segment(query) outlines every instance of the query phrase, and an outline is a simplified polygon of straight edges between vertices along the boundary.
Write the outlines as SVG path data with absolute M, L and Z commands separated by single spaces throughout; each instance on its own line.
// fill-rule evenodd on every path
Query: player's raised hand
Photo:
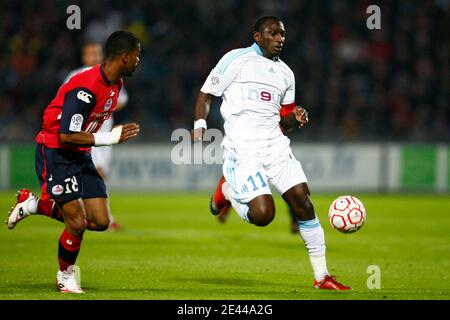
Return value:
M 191 141 L 194 142 L 202 141 L 203 139 L 204 134 L 205 130 L 204 128 L 199 128 L 191 130 Z
M 126 124 L 122 125 L 122 129 L 121 134 L 119 141 L 119 143 L 121 143 L 125 141 L 136 137 L 138 134 L 140 130 L 140 128 L 138 124 L 134 123 L 128 123 L 130 124 Z
M 297 106 L 296 106 L 294 110 L 294 112 L 296 120 L 300 122 L 300 128 L 306 125 L 309 121 L 308 114 L 307 110 L 301 107 Z

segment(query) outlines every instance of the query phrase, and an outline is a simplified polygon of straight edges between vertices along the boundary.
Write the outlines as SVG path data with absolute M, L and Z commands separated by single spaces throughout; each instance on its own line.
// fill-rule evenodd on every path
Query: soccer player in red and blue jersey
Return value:
M 139 41 L 131 32 L 117 31 L 110 35 L 105 44 L 105 62 L 77 74 L 59 88 L 56 96 L 46 108 L 44 112 L 42 129 L 36 137 L 36 152 L 35 165 L 42 193 L 41 200 L 25 188 L 19 191 L 17 203 L 10 211 L 7 223 L 9 229 L 13 229 L 18 222 L 30 215 L 40 213 L 63 222 L 66 226 L 59 239 L 59 247 L 58 251 L 59 269 L 57 273 L 57 287 L 62 292 L 83 293 L 76 276 L 75 264 L 80 248 L 85 229 L 96 231 L 106 230 L 109 225 L 109 217 L 108 196 L 105 184 L 94 166 L 90 152 L 92 146 L 101 146 L 117 144 L 136 137 L 139 132 L 139 125 L 134 123 L 116 126 L 109 132 L 97 132 L 103 123 L 115 111 L 120 90 L 123 85 L 122 77 L 132 75 L 139 63 L 140 47 Z M 48 199 L 53 199 L 57 205 L 52 204 Z

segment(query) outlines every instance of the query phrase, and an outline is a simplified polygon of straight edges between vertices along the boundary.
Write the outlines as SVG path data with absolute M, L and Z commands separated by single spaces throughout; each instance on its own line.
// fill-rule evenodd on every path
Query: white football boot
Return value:
M 75 293 L 79 294 L 84 293 L 80 286 L 79 272 L 79 268 L 75 266 L 71 265 L 64 271 L 58 270 L 56 280 L 57 289 L 61 292 L 66 293 Z
M 31 200 L 37 201 L 37 197 L 27 189 L 23 189 L 17 192 L 17 203 L 12 207 L 8 214 L 8 218 L 6 222 L 9 229 L 13 229 L 18 222 L 31 215 L 28 205 Z

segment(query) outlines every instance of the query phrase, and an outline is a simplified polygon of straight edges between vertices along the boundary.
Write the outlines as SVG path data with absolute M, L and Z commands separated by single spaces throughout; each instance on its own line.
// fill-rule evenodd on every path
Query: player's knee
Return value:
M 261 226 L 261 227 L 265 226 L 269 224 L 273 221 L 275 214 L 275 209 L 268 206 L 263 206 L 255 210 L 254 214 L 252 214 L 252 220 L 251 222 L 257 226 Z
M 77 236 L 82 236 L 87 227 L 87 223 L 86 223 L 85 219 L 75 219 L 68 221 L 66 219 L 66 224 L 67 224 L 69 228 L 71 233 Z
M 108 229 L 110 224 L 110 220 L 109 217 L 105 217 L 101 219 L 97 219 L 96 221 L 88 221 L 89 227 L 90 230 L 95 231 L 104 231 Z
M 250 202 L 250 209 L 248 214 L 250 222 L 258 226 L 265 226 L 269 224 L 273 221 L 275 214 L 275 205 L 272 197 L 268 195 L 264 195 L 256 198 Z
M 97 231 L 103 231 L 107 230 L 110 224 L 109 219 L 107 221 L 103 221 L 98 224 L 97 227 Z

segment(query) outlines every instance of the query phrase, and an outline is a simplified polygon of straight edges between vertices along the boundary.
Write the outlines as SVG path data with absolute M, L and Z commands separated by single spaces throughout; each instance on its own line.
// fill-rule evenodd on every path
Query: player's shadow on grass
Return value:
M 51 293 L 53 292 L 58 293 L 55 283 L 50 283 L 45 281 L 39 282 L 26 282 L 23 281 L 15 283 L 10 282 L 11 287 L 4 285 L 0 286 L 0 295 L 2 296 L 9 295 L 14 296 L 19 295 L 23 293 L 28 294 L 31 292 L 37 292 L 37 299 L 39 299 L 39 294 L 45 291 Z M 15 299 L 21 299 L 19 297 Z
M 269 285 L 272 286 L 277 284 L 276 282 L 272 282 L 262 281 L 260 279 L 254 280 L 250 279 L 234 278 L 230 278 L 223 277 L 219 278 L 180 278 L 174 279 L 178 281 L 188 282 L 192 282 L 211 285 L 229 286 L 250 287 Z

